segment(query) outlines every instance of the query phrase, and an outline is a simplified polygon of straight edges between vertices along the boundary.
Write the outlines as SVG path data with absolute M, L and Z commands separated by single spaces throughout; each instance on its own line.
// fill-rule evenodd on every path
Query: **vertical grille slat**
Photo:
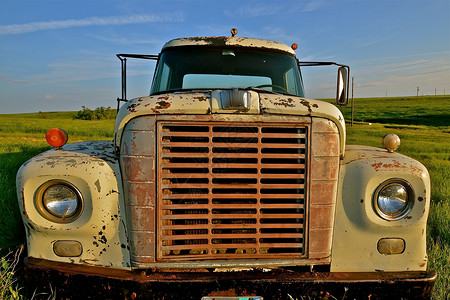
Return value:
M 164 260 L 188 258 L 193 259 L 260 258 L 304 257 L 306 253 L 306 183 L 308 148 L 308 125 L 264 124 L 243 124 L 215 122 L 194 124 L 182 122 L 177 123 L 162 122 L 158 123 L 158 158 L 157 162 L 158 174 L 158 215 L 159 219 L 157 257 Z

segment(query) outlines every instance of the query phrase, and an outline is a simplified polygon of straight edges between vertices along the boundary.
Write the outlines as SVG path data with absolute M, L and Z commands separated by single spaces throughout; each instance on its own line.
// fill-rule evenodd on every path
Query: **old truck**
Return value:
M 174 39 L 165 44 L 159 55 L 118 54 L 122 65 L 122 96 L 117 103 L 125 102 L 117 113 L 114 141 L 94 141 L 66 144 L 67 134 L 61 129 L 50 129 L 46 138 L 54 148 L 26 161 L 17 174 L 17 191 L 27 237 L 26 279 L 28 294 L 50 293 L 57 298 L 191 299 L 304 299 L 333 298 L 404 299 L 429 297 L 437 274 L 427 270 L 426 227 L 430 201 L 430 180 L 426 168 L 416 160 L 394 152 L 400 141 L 395 134 L 383 138 L 385 149 L 346 144 L 346 128 L 343 116 L 336 106 L 327 102 L 305 98 L 300 66 L 338 65 L 336 97 L 339 105 L 347 103 L 349 67 L 331 62 L 302 62 L 296 56 L 294 48 L 274 41 L 237 37 L 234 32 L 231 37 L 195 37 Z M 157 60 L 150 96 L 126 99 L 126 61 L 132 58 Z

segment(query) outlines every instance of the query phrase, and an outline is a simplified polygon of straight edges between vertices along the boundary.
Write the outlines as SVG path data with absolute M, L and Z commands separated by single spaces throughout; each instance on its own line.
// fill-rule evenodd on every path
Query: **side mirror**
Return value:
M 347 105 L 348 103 L 349 78 L 349 68 L 347 67 L 342 66 L 338 68 L 337 85 L 336 103 L 339 105 Z

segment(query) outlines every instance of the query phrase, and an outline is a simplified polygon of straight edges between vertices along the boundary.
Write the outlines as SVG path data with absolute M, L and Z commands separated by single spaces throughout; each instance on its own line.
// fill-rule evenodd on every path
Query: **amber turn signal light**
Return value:
M 46 139 L 49 144 L 54 147 L 59 148 L 66 144 L 68 140 L 68 136 L 66 132 L 64 130 L 57 128 L 53 128 L 49 130 L 48 130 L 46 134 Z

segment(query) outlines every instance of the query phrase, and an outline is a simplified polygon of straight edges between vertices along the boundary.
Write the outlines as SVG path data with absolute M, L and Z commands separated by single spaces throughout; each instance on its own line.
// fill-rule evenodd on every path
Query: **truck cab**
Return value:
M 384 138 L 385 149 L 346 144 L 346 129 L 343 115 L 336 106 L 324 101 L 305 98 L 300 65 L 338 65 L 337 104 L 345 104 L 347 98 L 349 67 L 327 62 L 312 63 L 299 61 L 292 47 L 272 41 L 233 36 L 229 37 L 198 37 L 180 38 L 167 42 L 158 55 L 118 54 L 122 64 L 122 105 L 117 113 L 114 141 L 94 141 L 60 145 L 31 159 L 22 166 L 17 175 L 18 196 L 27 236 L 26 277 L 42 289 L 50 286 L 66 298 L 81 295 L 100 297 L 175 299 L 287 299 L 306 297 L 407 298 L 429 298 L 437 273 L 427 270 L 426 225 L 430 201 L 430 182 L 428 172 L 420 162 L 395 152 L 400 140 L 394 134 Z M 157 63 L 149 95 L 128 100 L 126 96 L 126 61 L 132 59 L 155 59 Z M 80 284 L 89 284 L 90 290 L 80 291 Z

